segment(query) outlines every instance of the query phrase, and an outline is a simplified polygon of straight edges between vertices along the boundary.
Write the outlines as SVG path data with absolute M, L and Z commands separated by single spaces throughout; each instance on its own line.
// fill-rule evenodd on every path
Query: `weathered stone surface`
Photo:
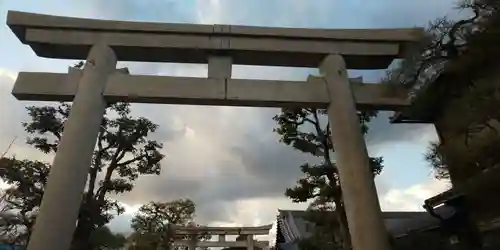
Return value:
M 324 74 L 327 85 L 327 91 L 330 101 L 328 108 L 328 117 L 333 145 L 335 149 L 335 157 L 346 214 L 353 250 L 379 250 L 390 249 L 387 231 L 383 220 L 374 180 L 373 174 L 370 168 L 370 162 L 365 142 L 360 127 L 360 121 L 356 111 L 356 100 L 348 79 L 346 65 L 341 55 L 329 55 L 320 66 L 320 72 Z
M 181 104 L 237 106 L 272 107 L 297 107 L 326 108 L 330 101 L 325 83 L 321 77 L 310 77 L 306 82 L 296 81 L 253 80 L 240 79 L 180 77 L 137 75 L 128 75 L 117 73 L 109 77 L 103 94 L 106 100 L 145 103 Z M 72 74 L 20 72 L 12 93 L 18 100 L 71 101 L 77 90 L 77 73 Z M 381 110 L 397 110 L 406 107 L 409 103 L 403 88 L 397 93 L 391 92 L 385 84 L 375 84 L 351 83 L 358 109 L 373 108 Z
M 195 234 L 201 232 L 203 232 L 214 235 L 224 234 L 229 235 L 267 235 L 272 228 L 272 224 L 268 224 L 270 225 L 266 225 L 254 227 L 203 227 L 205 226 L 199 227 L 182 227 L 180 226 L 176 227 L 176 235 L 180 235 Z
M 373 69 L 386 68 L 394 58 L 402 56 L 409 44 L 418 40 L 423 33 L 421 29 L 378 29 L 372 30 L 358 29 L 343 30 L 278 28 L 219 25 L 200 25 L 136 22 L 84 19 L 10 11 L 7 20 L 8 25 L 22 42 L 31 46 L 37 55 L 50 58 L 85 59 L 90 47 L 97 42 L 104 42 L 112 47 L 120 61 L 180 62 L 184 63 L 206 63 L 210 55 L 222 52 L 232 58 L 234 64 L 305 67 L 317 67 L 326 55 L 334 53 L 343 55 L 350 69 Z
M 147 32 L 164 33 L 227 34 L 257 36 L 282 37 L 291 38 L 308 38 L 331 39 L 403 42 L 413 42 L 419 39 L 423 34 L 423 30 L 417 28 L 403 29 L 321 29 L 291 28 L 282 28 L 230 25 L 212 25 L 169 23 L 139 22 L 106 20 L 57 16 L 24 12 L 16 11 L 8 11 L 7 24 L 12 27 L 19 27 L 21 32 L 23 26 L 46 28 L 73 29 L 78 30 L 115 31 L 136 31 Z
M 117 63 L 115 54 L 109 47 L 102 44 L 94 45 L 88 56 L 86 64 L 81 74 L 77 71 L 69 71 L 72 73 L 66 76 L 58 83 L 64 83 L 67 78 L 75 77 L 72 82 L 78 86 L 78 91 L 75 95 L 69 116 L 64 125 L 63 133 L 58 146 L 57 153 L 54 158 L 40 207 L 28 246 L 29 250 L 69 250 L 76 224 L 90 166 L 102 120 L 107 104 L 101 93 L 105 87 L 109 75 L 115 72 Z M 42 80 L 38 89 L 43 90 L 44 83 Z M 76 87 L 70 86 L 67 90 L 76 90 Z
M 268 235 L 272 227 L 272 224 L 254 227 L 212 227 L 198 226 L 194 227 L 186 226 L 175 226 L 175 236 L 188 236 L 189 240 L 177 240 L 173 243 L 176 245 L 183 245 L 193 249 L 197 246 L 200 247 L 246 247 L 250 250 L 254 250 L 257 247 L 265 250 L 269 248 L 269 241 L 255 241 L 253 235 Z M 218 235 L 218 241 L 208 240 L 210 241 L 197 241 L 195 237 L 197 235 L 205 235 L 207 234 L 213 236 Z M 226 241 L 226 235 L 237 235 L 246 237 L 246 240 Z

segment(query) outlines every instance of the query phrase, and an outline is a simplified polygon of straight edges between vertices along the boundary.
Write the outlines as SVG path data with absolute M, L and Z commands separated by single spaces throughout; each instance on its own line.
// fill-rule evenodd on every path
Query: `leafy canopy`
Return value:
M 426 157 L 435 171 L 437 179 L 450 178 L 449 169 L 453 170 L 455 179 L 465 179 L 489 167 L 498 165 L 499 162 L 495 154 L 488 153 L 498 151 L 498 141 L 496 129 L 492 124 L 497 123 L 500 118 L 497 109 L 500 98 L 500 90 L 498 85 L 494 84 L 498 77 L 498 67 L 496 62 L 500 52 L 498 45 L 500 41 L 500 15 L 499 17 L 500 4 L 498 0 L 464 0 L 459 2 L 457 6 L 464 18 L 453 20 L 443 17 L 430 22 L 425 38 L 420 45 L 402 61 L 399 65 L 389 72 L 385 80 L 389 83 L 407 86 L 413 90 L 413 104 L 404 114 L 417 119 L 437 121 L 440 129 L 449 137 L 463 138 L 463 142 L 467 150 L 457 150 L 450 146 L 438 143 L 431 144 L 427 153 Z M 489 139 L 475 145 L 469 144 L 475 137 L 479 138 L 482 133 L 489 133 Z M 442 120 L 451 121 L 443 124 Z
M 350 242 L 339 177 L 338 170 L 333 158 L 334 148 L 331 139 L 330 127 L 327 117 L 327 111 L 323 109 L 282 109 L 281 113 L 272 118 L 277 122 L 278 126 L 274 131 L 281 137 L 279 141 L 303 153 L 316 157 L 321 160 L 311 163 L 304 163 L 299 167 L 305 175 L 298 180 L 296 186 L 286 189 L 285 195 L 295 202 L 311 202 L 310 208 L 311 214 L 305 219 L 312 222 L 315 226 L 311 238 L 302 242 L 301 246 L 307 249 L 316 249 L 320 246 L 333 245 L 346 249 L 350 249 Z M 360 120 L 360 132 L 366 134 L 368 130 L 367 123 L 377 114 L 373 111 L 357 112 Z M 372 157 L 369 162 L 374 176 L 380 173 L 382 169 L 382 158 Z M 314 216 L 316 212 L 322 212 L 335 211 L 335 216 Z M 321 225 L 333 225 L 337 230 Z M 324 223 L 328 217 L 328 223 Z
M 182 249 L 182 247 L 173 245 L 174 240 L 187 239 L 186 237 L 176 236 L 175 233 L 175 226 L 198 226 L 194 224 L 194 220 L 196 209 L 194 202 L 188 199 L 180 199 L 168 202 L 151 202 L 140 207 L 138 212 L 135 215 L 131 225 L 134 231 L 132 237 L 132 241 L 135 249 Z M 209 239 L 209 235 L 199 235 L 197 240 Z
M 131 191 L 135 180 L 141 175 L 160 174 L 161 167 L 160 162 L 164 156 L 161 152 L 162 144 L 148 138 L 159 126 L 144 117 L 131 117 L 130 105 L 126 103 L 115 103 L 108 107 L 102 121 L 101 126 L 89 171 L 88 182 L 80 210 L 78 224 L 75 234 L 74 245 L 89 249 L 88 244 L 92 231 L 103 227 L 117 214 L 123 213 L 124 209 L 117 200 L 109 198 L 109 194 L 119 194 Z M 5 159 L 0 173 L 2 178 L 13 185 L 12 191 L 15 195 L 9 201 L 14 209 L 34 215 L 29 219 L 27 231 L 31 231 L 31 225 L 40 204 L 48 174 L 49 164 L 27 160 Z M 61 103 L 56 106 L 31 106 L 27 108 L 31 120 L 22 124 L 29 135 L 27 140 L 28 144 L 45 153 L 52 154 L 57 152 L 57 148 L 61 139 L 65 123 L 68 118 L 71 107 L 69 103 Z

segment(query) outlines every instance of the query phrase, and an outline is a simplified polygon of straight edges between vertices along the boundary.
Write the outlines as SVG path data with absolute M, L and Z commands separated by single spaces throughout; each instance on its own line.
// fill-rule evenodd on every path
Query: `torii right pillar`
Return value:
M 390 250 L 389 238 L 384 223 L 372 172 L 370 166 L 368 153 L 361 129 L 354 98 L 348 78 L 345 62 L 341 55 L 328 55 L 320 65 L 320 71 L 324 78 L 329 92 L 330 102 L 328 109 L 328 115 L 331 128 L 332 141 L 334 145 L 337 165 L 339 173 L 341 187 L 343 192 L 343 198 L 352 244 L 354 250 Z

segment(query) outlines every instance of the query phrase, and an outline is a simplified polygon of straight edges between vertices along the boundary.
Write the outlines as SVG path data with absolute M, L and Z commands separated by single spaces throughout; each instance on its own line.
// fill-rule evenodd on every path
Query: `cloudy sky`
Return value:
M 134 191 L 118 198 L 128 207 L 128 212 L 111 222 L 114 230 L 127 231 L 130 218 L 136 208 L 141 204 L 152 200 L 165 201 L 177 198 L 189 197 L 195 201 L 198 207 L 197 218 L 200 223 L 215 225 L 242 225 L 247 226 L 273 223 L 278 209 L 303 209 L 305 205 L 292 203 L 283 196 L 284 188 L 292 186 L 301 175 L 299 166 L 308 158 L 278 143 L 278 137 L 272 131 L 275 125 L 271 118 L 277 113 L 277 109 L 152 105 L 133 105 L 134 114 L 148 117 L 161 127 L 154 137 L 164 143 L 163 173 L 159 176 L 141 176 Z M 54 0 L 35 1 L 23 0 L 0 0 L 0 19 L 5 21 L 7 10 L 15 10 L 68 16 L 109 19 L 186 23 L 254 25 L 262 26 L 324 28 L 385 28 L 423 26 L 430 20 L 445 15 L 453 15 L 453 0 L 420 0 L 416 1 L 388 0 L 308 0 L 134 0 L 86 0 L 82 1 Z M 370 125 L 370 133 L 367 138 L 368 147 L 371 155 L 384 157 L 385 167 L 383 174 L 376 179 L 380 199 L 384 210 L 419 210 L 424 199 L 445 189 L 448 184 L 433 180 L 429 166 L 423 159 L 423 155 L 430 141 L 437 139 L 432 125 L 390 125 L 387 120 L 391 113 L 382 113 Z M 14 138 L 18 138 L 9 153 L 18 157 L 51 161 L 51 156 L 44 155 L 24 145 L 25 136 L 20 123 L 28 118 L 24 107 L 35 103 L 17 101 L 9 94 L 19 71 L 38 71 L 65 72 L 74 61 L 38 58 L 29 47 L 22 45 L 2 21 L 0 32 L 0 151 L 4 150 Z M 145 63 L 119 63 L 130 68 L 131 74 L 153 74 L 183 76 L 206 76 L 207 68 L 203 65 L 161 64 Z M 303 80 L 315 70 L 234 66 L 233 73 L 234 78 L 285 79 Z M 363 75 L 367 81 L 377 81 L 383 72 L 379 71 L 351 72 L 352 77 Z

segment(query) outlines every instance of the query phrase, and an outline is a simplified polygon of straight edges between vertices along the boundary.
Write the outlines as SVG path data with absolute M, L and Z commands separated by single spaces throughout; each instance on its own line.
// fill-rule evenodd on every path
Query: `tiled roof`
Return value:
M 385 224 L 389 233 L 395 237 L 401 236 L 416 230 L 424 230 L 430 228 L 434 228 L 439 225 L 439 221 L 426 212 L 383 212 Z M 286 243 L 293 243 L 299 239 L 307 238 L 310 234 L 307 229 L 309 223 L 309 227 L 314 226 L 311 222 L 307 221 L 304 217 L 307 213 L 306 211 L 288 210 L 279 210 L 278 222 L 280 226 L 281 233 L 284 237 Z M 436 212 L 446 217 L 447 217 L 453 212 L 452 209 L 445 207 L 439 207 Z M 335 212 L 326 212 L 330 214 Z M 289 250 L 294 248 L 285 248 Z

